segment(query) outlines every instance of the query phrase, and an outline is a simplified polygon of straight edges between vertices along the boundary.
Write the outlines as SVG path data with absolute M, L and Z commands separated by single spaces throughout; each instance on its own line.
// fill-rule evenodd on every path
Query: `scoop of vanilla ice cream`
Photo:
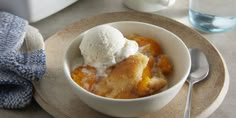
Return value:
M 83 55 L 85 60 L 85 64 L 88 64 L 96 67 L 96 65 L 104 65 L 108 66 L 114 64 L 115 62 L 115 53 L 121 50 L 124 46 L 126 42 L 126 40 L 120 31 L 110 26 L 106 25 L 101 25 L 103 26 L 98 26 L 88 31 L 84 36 L 82 41 L 80 45 L 80 49 L 82 54 Z
M 105 72 L 104 71 L 109 67 L 136 53 L 138 50 L 138 44 L 134 41 L 133 41 L 126 39 L 120 31 L 113 27 L 108 25 L 102 25 L 93 28 L 86 33 L 85 34 L 81 42 L 80 47 L 79 47 L 84 58 L 84 64 L 86 65 L 90 65 L 96 68 L 99 76 L 104 76 Z

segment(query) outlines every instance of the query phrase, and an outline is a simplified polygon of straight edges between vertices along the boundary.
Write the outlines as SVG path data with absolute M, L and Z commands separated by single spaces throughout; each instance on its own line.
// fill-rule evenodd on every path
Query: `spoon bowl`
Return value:
M 189 49 L 191 57 L 191 61 L 192 65 L 191 69 L 190 74 L 187 80 L 188 82 L 192 81 L 190 82 L 196 83 L 204 79 L 205 79 L 209 72 L 209 65 L 206 57 L 204 53 L 198 49 L 196 48 L 191 48 L 193 49 Z

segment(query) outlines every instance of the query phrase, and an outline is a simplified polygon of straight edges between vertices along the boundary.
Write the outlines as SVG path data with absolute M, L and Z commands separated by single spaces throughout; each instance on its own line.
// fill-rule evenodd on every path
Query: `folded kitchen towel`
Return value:
M 11 109 L 22 108 L 29 104 L 32 98 L 33 94 L 33 89 L 31 81 L 38 80 L 43 77 L 46 69 L 46 56 L 45 54 L 43 38 L 37 29 L 29 25 L 27 21 L 21 18 L 11 14 L 4 12 L 0 12 L 0 108 L 7 108 Z

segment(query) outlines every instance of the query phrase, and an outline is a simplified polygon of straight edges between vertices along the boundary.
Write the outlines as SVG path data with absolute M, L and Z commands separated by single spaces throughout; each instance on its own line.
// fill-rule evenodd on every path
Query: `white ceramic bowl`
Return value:
M 64 63 L 64 69 L 67 79 L 75 92 L 82 101 L 92 108 L 100 112 L 111 116 L 122 117 L 134 117 L 138 116 L 143 115 L 150 112 L 154 112 L 160 109 L 170 102 L 176 95 L 182 87 L 187 78 L 190 71 L 191 64 L 190 55 L 186 46 L 179 37 L 168 31 L 160 27 L 145 23 L 140 22 L 126 21 L 120 21 L 122 22 L 117 22 L 106 24 L 112 26 L 116 28 L 121 31 L 125 35 L 129 35 L 135 33 L 146 37 L 150 37 L 156 40 L 160 43 L 161 47 L 165 54 L 167 54 L 171 60 L 173 64 L 174 70 L 173 74 L 168 78 L 168 88 L 162 92 L 157 94 L 141 98 L 131 99 L 114 99 L 102 97 L 89 92 L 84 89 L 78 85 L 73 81 L 71 77 L 71 73 L 75 68 L 83 63 L 83 59 L 79 49 L 79 45 L 82 39 L 86 32 L 82 33 L 75 39 L 71 43 L 67 49 L 65 54 Z

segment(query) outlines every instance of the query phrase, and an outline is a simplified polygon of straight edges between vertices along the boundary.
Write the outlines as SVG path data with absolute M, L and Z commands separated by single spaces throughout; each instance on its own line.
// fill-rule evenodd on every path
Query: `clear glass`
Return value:
M 202 31 L 209 32 L 222 32 L 227 31 L 235 27 L 236 25 L 236 0 L 190 0 L 189 16 L 189 20 L 192 25 L 198 29 Z

